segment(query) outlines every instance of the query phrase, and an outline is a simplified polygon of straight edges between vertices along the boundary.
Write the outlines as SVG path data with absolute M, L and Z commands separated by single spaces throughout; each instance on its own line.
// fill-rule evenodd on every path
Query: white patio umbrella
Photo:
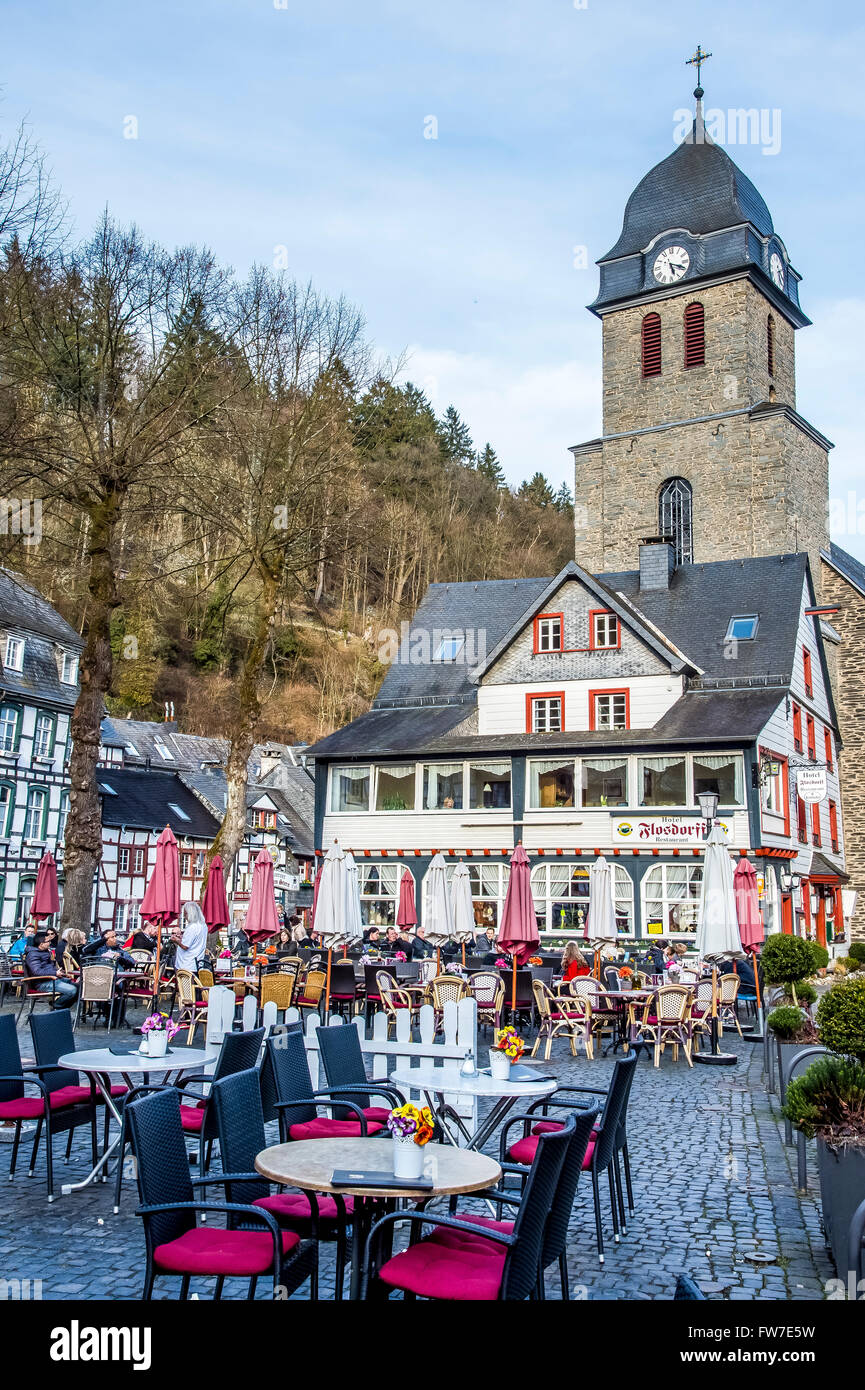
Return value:
M 424 925 L 427 939 L 437 950 L 437 974 L 440 973 L 440 951 L 442 946 L 453 937 L 454 931 L 453 907 L 447 879 L 447 861 L 442 853 L 438 852 L 431 861 L 425 886 L 426 892 L 426 909 Z
M 465 863 L 461 862 L 455 868 L 451 884 L 451 896 L 453 915 L 453 939 L 462 946 L 462 962 L 465 966 L 465 944 L 473 940 L 476 927 L 471 889 L 471 883 L 469 871 Z
M 313 928 L 320 935 L 323 947 L 327 949 L 327 973 L 325 1010 L 328 1008 L 333 948 L 341 944 L 353 919 L 350 901 L 349 858 L 354 869 L 354 887 L 357 894 L 357 872 L 353 857 L 346 855 L 335 839 L 324 856 L 320 872 L 320 885 L 315 906 Z
M 615 944 L 618 940 L 612 889 L 612 876 L 609 864 L 602 854 L 591 865 L 589 872 L 589 893 L 588 916 L 583 938 L 593 946 L 595 953 L 595 972 L 599 975 L 599 957 L 602 946 L 606 944 Z
M 359 874 L 357 865 L 352 853 L 348 850 L 345 854 L 346 876 L 346 895 L 344 932 L 340 943 L 344 949 L 358 940 L 362 940 L 363 934 L 359 886 Z
M 735 1054 L 719 1054 L 717 1035 L 717 964 L 721 961 L 745 958 L 740 936 L 734 882 L 734 868 L 721 828 L 714 823 L 706 841 L 701 892 L 697 923 L 696 947 L 699 958 L 712 964 L 713 989 L 712 1008 L 712 1059 L 723 1064 L 736 1064 Z M 706 1062 L 706 1055 L 697 1053 L 697 1058 Z

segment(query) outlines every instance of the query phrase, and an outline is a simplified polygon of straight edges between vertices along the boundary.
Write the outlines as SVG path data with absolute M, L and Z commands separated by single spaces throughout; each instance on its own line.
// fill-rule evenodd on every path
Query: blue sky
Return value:
M 683 63 L 699 41 L 714 54 L 703 73 L 707 107 L 780 110 L 781 150 L 767 156 L 757 144 L 727 148 L 761 190 L 802 280 L 800 301 L 815 325 L 798 334 L 798 409 L 837 444 L 831 460 L 837 540 L 865 559 L 865 514 L 860 423 L 865 387 L 860 335 L 865 299 L 859 275 L 863 218 L 861 81 L 865 22 L 853 4 L 693 3 L 686 9 L 616 0 L 440 0 L 435 3 L 272 0 L 87 0 L 87 5 L 4 0 L 1 122 L 7 126 L 27 113 L 83 232 L 105 206 L 165 242 L 205 242 L 239 271 L 285 247 L 290 271 L 361 305 L 378 348 L 392 358 L 406 354 L 405 374 L 426 388 L 438 410 L 456 403 L 479 445 L 491 440 L 513 482 L 540 468 L 556 483 L 572 480 L 568 446 L 600 431 L 600 326 L 583 308 L 596 294 L 596 260 L 618 237 L 625 199 L 643 173 L 672 149 L 676 111 L 690 104 L 694 75 Z M 575 268 L 574 247 L 587 247 L 588 269 Z M 124 120 L 137 118 L 138 139 L 124 139 Z

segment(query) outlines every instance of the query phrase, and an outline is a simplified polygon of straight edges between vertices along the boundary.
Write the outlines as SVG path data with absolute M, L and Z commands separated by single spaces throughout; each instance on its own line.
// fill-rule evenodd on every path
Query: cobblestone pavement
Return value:
M 810 1190 L 801 1196 L 795 1188 L 795 1149 L 785 1148 L 775 1100 L 768 1097 L 760 1073 L 762 1049 L 724 1037 L 724 1047 L 740 1056 L 736 1068 L 688 1067 L 666 1053 L 658 1070 L 641 1057 L 633 1088 L 628 1123 L 636 1212 L 618 1246 L 611 1239 L 606 1181 L 602 1187 L 602 1209 L 606 1214 L 606 1264 L 600 1268 L 595 1250 L 590 1181 L 582 1180 L 572 1219 L 569 1256 L 572 1297 L 594 1299 L 671 1299 L 678 1271 L 689 1271 L 710 1299 L 820 1299 L 834 1271 L 824 1245 L 814 1158 L 809 1154 Z M 120 1215 L 113 1216 L 113 1182 L 47 1202 L 42 1151 L 32 1180 L 26 1176 L 26 1160 L 10 1186 L 7 1182 L 11 1145 L 0 1143 L 0 1180 L 5 1198 L 0 1216 L 0 1279 L 41 1280 L 43 1299 L 135 1299 L 141 1296 L 143 1241 L 133 1182 L 126 1182 Z M 606 1086 L 614 1059 L 572 1059 L 564 1044 L 556 1043 L 550 1066 L 563 1084 Z M 87 1144 L 80 1131 L 68 1166 L 62 1160 L 66 1136 L 57 1140 L 56 1187 L 88 1171 Z M 322 1246 L 321 1295 L 333 1296 L 332 1248 Z M 78 1046 L 102 1045 L 104 1033 L 87 1028 L 80 1031 Z M 549 1274 L 547 1297 L 560 1298 L 558 1274 Z M 176 1297 L 177 1281 L 167 1280 L 156 1296 Z M 22 1053 L 29 1054 L 29 1030 L 21 1028 Z M 211 1296 L 203 1282 L 201 1296 Z M 488 1149 L 497 1153 L 497 1138 Z

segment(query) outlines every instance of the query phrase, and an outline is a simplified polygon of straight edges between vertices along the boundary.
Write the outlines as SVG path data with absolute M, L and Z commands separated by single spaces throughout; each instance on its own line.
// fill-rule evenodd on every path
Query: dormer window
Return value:
M 166 761 L 174 761 L 174 755 L 160 736 L 155 736 L 154 741 L 154 745 L 161 758 Z
M 561 652 L 563 648 L 563 614 L 559 613 L 540 614 L 534 621 L 534 653 L 555 652 Z
M 755 638 L 759 620 L 758 615 L 738 615 L 731 618 L 727 630 L 725 640 L 731 640 L 742 641 L 751 640 Z
M 77 683 L 78 675 L 78 658 L 77 654 L 66 652 L 62 652 L 60 662 L 60 680 L 62 684 L 74 685 Z
M 432 660 L 439 662 L 456 662 L 464 646 L 464 637 L 460 635 L 450 635 L 440 639 Z
M 252 818 L 253 829 L 261 831 L 276 829 L 276 811 L 268 808 L 254 808 Z
M 591 649 L 596 650 L 618 649 L 621 643 L 620 626 L 618 618 L 615 614 L 604 610 L 591 611 L 590 617 Z
M 24 649 L 25 645 L 23 638 L 8 635 L 6 639 L 4 665 L 8 670 L 21 672 L 23 668 Z

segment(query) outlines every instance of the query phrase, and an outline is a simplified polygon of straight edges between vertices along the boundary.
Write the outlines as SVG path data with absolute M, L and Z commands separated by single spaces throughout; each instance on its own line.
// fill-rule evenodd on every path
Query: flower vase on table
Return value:
M 169 1042 L 179 1030 L 179 1025 L 173 1022 L 168 1015 L 160 1013 L 153 1013 L 146 1019 L 141 1028 L 142 1042 L 139 1048 L 139 1052 L 151 1057 L 162 1057 L 166 1055 Z
M 489 1049 L 491 1077 L 498 1080 L 509 1080 L 511 1067 L 522 1056 L 524 1049 L 524 1044 L 514 1028 L 509 1026 L 496 1032 L 494 1045 Z
M 409 1102 L 391 1111 L 386 1124 L 392 1135 L 393 1149 L 393 1166 L 394 1176 L 409 1183 L 418 1180 L 423 1176 L 424 1164 L 424 1148 L 434 1133 L 433 1117 L 428 1107 L 418 1108 Z

